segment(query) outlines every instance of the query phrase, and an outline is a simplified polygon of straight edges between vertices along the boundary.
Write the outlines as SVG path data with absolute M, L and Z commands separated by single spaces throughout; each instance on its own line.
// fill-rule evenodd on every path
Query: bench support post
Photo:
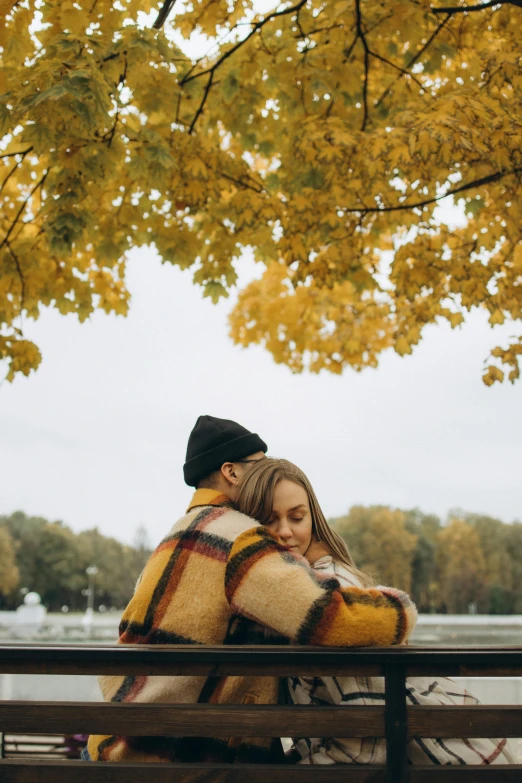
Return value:
M 407 783 L 408 778 L 407 755 L 407 727 L 406 692 L 406 670 L 404 665 L 398 664 L 393 665 L 386 664 L 385 669 L 385 720 L 387 767 L 386 783 Z

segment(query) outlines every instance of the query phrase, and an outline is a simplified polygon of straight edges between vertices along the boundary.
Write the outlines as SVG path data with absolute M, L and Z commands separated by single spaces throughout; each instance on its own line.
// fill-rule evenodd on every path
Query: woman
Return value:
M 237 502 L 239 510 L 265 524 L 293 553 L 306 557 L 319 578 L 336 578 L 343 587 L 366 587 L 374 585 L 373 580 L 357 568 L 344 541 L 329 526 L 307 477 L 299 468 L 285 460 L 264 459 L 245 474 L 239 484 Z M 503 739 L 427 739 L 415 738 L 408 743 L 408 761 L 413 764 L 467 764 L 480 765 L 517 763 L 513 743 Z M 384 705 L 384 678 L 361 677 L 297 677 L 289 679 L 288 686 L 291 702 L 299 704 L 361 704 Z M 334 738 L 295 738 L 293 752 L 299 764 L 333 764 L 338 763 L 385 764 L 385 738 L 344 739 Z M 449 678 L 408 678 L 405 699 L 412 705 L 458 705 L 479 704 L 478 700 Z

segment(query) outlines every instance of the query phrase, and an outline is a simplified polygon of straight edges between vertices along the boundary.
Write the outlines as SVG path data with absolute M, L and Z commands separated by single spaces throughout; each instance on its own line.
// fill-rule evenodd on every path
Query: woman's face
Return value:
M 309 547 L 312 537 L 312 518 L 307 493 L 301 485 L 286 479 L 282 479 L 277 483 L 274 493 L 272 515 L 267 525 L 270 531 L 279 537 L 285 545 L 295 552 L 304 555 Z

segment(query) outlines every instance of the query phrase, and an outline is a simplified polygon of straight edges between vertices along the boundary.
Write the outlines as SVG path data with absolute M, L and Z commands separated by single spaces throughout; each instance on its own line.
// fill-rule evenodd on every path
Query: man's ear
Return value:
M 239 480 L 239 476 L 237 472 L 237 464 L 230 462 L 225 462 L 221 467 L 221 472 L 224 478 L 228 484 L 235 486 Z

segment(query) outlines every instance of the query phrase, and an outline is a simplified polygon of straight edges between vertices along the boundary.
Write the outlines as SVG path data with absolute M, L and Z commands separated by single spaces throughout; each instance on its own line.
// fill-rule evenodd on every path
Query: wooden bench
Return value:
M 24 734 L 100 733 L 133 736 L 290 736 L 387 737 L 387 766 L 213 765 L 102 763 L 62 760 L 0 759 L 0 782 L 5 783 L 203 783 L 340 783 L 522 783 L 522 766 L 407 766 L 406 745 L 410 737 L 522 737 L 522 706 L 406 707 L 405 684 L 406 676 L 522 677 L 522 647 L 450 647 L 442 648 L 406 647 L 337 649 L 300 647 L 112 646 L 77 645 L 61 646 L 7 645 L 0 647 L 0 673 L 90 675 L 96 674 L 145 675 L 360 675 L 385 677 L 386 706 L 368 706 L 190 705 L 9 701 L 0 702 L 0 732 Z

